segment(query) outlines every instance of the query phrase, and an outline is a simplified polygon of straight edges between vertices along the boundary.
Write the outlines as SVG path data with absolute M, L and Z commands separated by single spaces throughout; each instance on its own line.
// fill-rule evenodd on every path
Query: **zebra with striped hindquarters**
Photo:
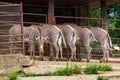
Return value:
M 105 30 L 101 28 L 95 27 L 91 27 L 90 29 L 95 37 L 97 41 L 98 44 L 100 44 L 103 54 L 103 57 L 102 62 L 106 62 L 108 60 L 110 48 L 112 48 L 112 43 L 109 33 Z
M 71 58 L 69 59 L 73 60 L 74 60 L 78 59 L 76 57 L 76 44 L 75 46 L 76 42 L 76 32 L 70 25 L 64 24 L 62 25 L 57 25 L 59 29 L 60 28 L 61 29 L 64 35 L 67 46 L 69 49 L 70 54 L 71 52 Z M 67 57 L 69 58 L 69 56 Z
M 42 38 L 40 29 L 37 27 L 35 27 L 31 25 L 32 26 L 27 27 L 23 27 L 23 30 L 24 42 L 27 42 L 29 46 L 30 52 L 30 58 L 34 58 L 35 54 L 35 43 L 37 42 L 39 46 L 39 54 L 42 53 L 43 53 L 43 41 L 42 43 L 43 39 L 44 38 Z M 9 42 L 11 43 L 10 46 L 10 53 L 14 53 L 15 51 L 14 47 L 17 45 L 13 44 L 14 41 L 21 41 L 22 39 L 21 35 L 20 37 L 21 31 L 21 25 L 20 24 L 16 24 L 12 26 L 9 30 L 9 34 L 13 36 L 9 37 Z
M 73 27 L 76 30 L 76 35 L 78 36 L 76 37 L 76 43 L 78 47 L 80 47 L 80 44 L 83 44 L 85 48 L 87 54 L 87 62 L 89 62 L 90 59 L 90 53 L 92 49 L 92 47 L 90 46 L 91 41 L 95 40 L 96 41 L 96 39 L 95 39 L 94 35 L 92 33 L 89 29 L 84 27 L 83 28 L 75 24 L 70 24 L 71 27 Z M 78 59 L 81 59 L 80 56 L 78 57 Z M 79 54 L 78 55 L 79 55 Z
M 40 25 L 35 25 L 33 26 L 38 26 L 40 28 L 42 36 L 44 37 L 44 43 L 46 43 L 50 44 L 50 51 L 51 49 L 50 53 L 51 51 L 50 57 L 50 61 L 53 57 L 53 51 L 52 53 L 53 49 L 54 48 L 56 54 L 56 58 L 54 59 L 58 60 L 59 52 L 61 56 L 61 60 L 63 58 L 62 53 L 62 41 L 64 45 L 66 48 L 66 43 L 64 39 L 64 36 L 62 32 L 57 26 L 48 24 L 38 24 Z

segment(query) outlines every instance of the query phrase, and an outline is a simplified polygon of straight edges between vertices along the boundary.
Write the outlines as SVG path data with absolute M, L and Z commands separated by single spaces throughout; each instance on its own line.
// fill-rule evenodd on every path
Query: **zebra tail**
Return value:
M 108 37 L 110 48 L 112 48 L 112 43 L 110 35 L 108 33 Z
M 60 35 L 61 35 L 64 46 L 66 49 L 67 46 L 64 35 L 63 34 L 61 30 L 60 31 Z
M 76 41 L 76 36 L 77 38 L 76 34 L 75 29 L 73 32 L 72 43 L 75 43 Z

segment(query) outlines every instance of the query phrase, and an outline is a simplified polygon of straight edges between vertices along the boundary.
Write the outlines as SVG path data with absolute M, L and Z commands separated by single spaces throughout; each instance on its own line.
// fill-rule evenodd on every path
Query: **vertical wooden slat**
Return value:
M 107 5 L 106 0 L 101 0 L 101 11 L 102 23 L 102 28 L 106 30 L 107 30 Z
M 48 7 L 48 23 L 51 24 L 55 24 L 54 9 L 54 0 L 49 0 Z

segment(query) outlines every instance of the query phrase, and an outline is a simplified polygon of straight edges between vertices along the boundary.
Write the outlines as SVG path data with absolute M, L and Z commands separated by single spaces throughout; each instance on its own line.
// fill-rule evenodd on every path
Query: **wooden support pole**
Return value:
M 54 9 L 54 0 L 49 0 L 48 7 L 48 23 L 51 24 L 55 24 Z
M 101 0 L 101 12 L 102 24 L 102 28 L 106 30 L 107 30 L 107 5 L 106 0 Z

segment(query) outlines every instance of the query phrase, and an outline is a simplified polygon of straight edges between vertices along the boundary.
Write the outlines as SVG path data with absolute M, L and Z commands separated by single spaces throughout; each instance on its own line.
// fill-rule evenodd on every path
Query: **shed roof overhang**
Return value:
M 72 6 L 82 6 L 89 5 L 91 9 L 100 7 L 100 0 L 54 0 L 54 5 L 57 6 L 63 6 L 67 7 Z M 39 5 L 43 6 L 47 6 L 48 5 L 48 1 L 50 0 L 0 0 L 1 2 L 5 2 L 18 3 L 21 1 L 25 4 Z M 120 0 L 105 0 L 107 1 L 107 5 L 112 5 L 113 4 L 120 3 Z

